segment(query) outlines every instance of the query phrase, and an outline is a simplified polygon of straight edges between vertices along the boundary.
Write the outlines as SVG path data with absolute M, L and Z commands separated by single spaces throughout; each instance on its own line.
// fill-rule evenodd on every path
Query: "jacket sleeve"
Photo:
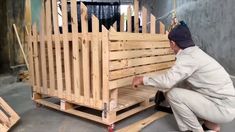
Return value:
M 190 57 L 183 57 L 181 58 L 176 60 L 176 61 L 173 67 L 166 72 L 167 73 L 157 75 L 150 77 L 144 77 L 143 80 L 144 85 L 148 85 L 156 87 L 160 89 L 161 90 L 167 90 L 171 88 L 179 82 L 180 82 L 186 79 L 192 75 L 196 70 L 198 66 L 197 65 L 195 61 Z

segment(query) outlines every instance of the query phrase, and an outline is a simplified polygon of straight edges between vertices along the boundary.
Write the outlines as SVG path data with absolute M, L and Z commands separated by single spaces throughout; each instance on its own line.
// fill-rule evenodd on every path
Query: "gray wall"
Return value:
M 225 68 L 231 75 L 235 76 L 235 12 L 234 14 L 235 6 L 235 0 L 177 0 L 177 16 L 179 20 L 184 20 L 189 26 L 196 44 L 199 46 L 210 55 L 216 59 L 220 64 L 222 64 Z M 143 5 L 149 9 L 156 17 L 165 16 L 163 20 L 164 24 L 169 25 L 171 16 L 166 17 L 169 12 L 173 10 L 173 0 L 140 0 L 140 5 Z

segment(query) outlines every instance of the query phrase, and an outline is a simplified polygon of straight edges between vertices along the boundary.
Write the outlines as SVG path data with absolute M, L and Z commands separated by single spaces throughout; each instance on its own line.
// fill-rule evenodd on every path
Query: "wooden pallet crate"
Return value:
M 20 118 L 16 112 L 0 97 L 0 131 L 2 132 L 6 132 L 14 125 L 15 125 Z
M 157 91 L 155 88 L 143 86 L 142 88 L 135 90 L 130 87 L 133 77 L 140 75 L 153 75 L 163 73 L 172 66 L 175 60 L 175 56 L 170 48 L 164 25 L 160 22 L 160 32 L 156 33 L 155 22 L 155 17 L 151 15 L 150 31 L 147 30 L 147 10 L 143 7 L 142 12 L 143 20 L 142 33 L 139 32 L 138 23 L 138 17 L 135 16 L 135 33 L 131 33 L 131 7 L 128 8 L 128 17 L 127 22 L 128 28 L 126 33 L 124 29 L 124 15 L 121 15 L 120 33 L 116 31 L 117 25 L 115 25 L 108 30 L 103 25 L 100 33 L 99 30 L 99 20 L 93 14 L 92 19 L 92 32 L 88 32 L 87 8 L 82 2 L 79 8 L 75 0 L 71 0 L 71 4 L 67 5 L 67 0 L 62 0 L 62 18 L 63 20 L 62 33 L 59 32 L 57 2 L 53 0 L 51 1 L 47 0 L 43 2 L 40 23 L 40 32 L 37 31 L 37 25 L 33 25 L 28 38 L 29 46 L 29 59 L 31 83 L 33 87 L 33 100 L 38 103 L 43 105 L 69 113 L 105 124 L 109 125 L 150 107 L 154 105 L 153 99 Z M 77 15 L 77 8 L 81 10 L 81 16 L 82 32 L 78 32 L 78 24 L 76 21 Z M 72 28 L 72 32 L 68 32 L 68 19 L 67 9 L 70 5 L 71 12 Z M 78 109 L 80 107 L 97 111 L 101 114 L 94 114 Z M 135 14 L 138 14 L 138 2 L 135 0 Z M 47 97 L 58 100 L 56 102 L 52 101 Z

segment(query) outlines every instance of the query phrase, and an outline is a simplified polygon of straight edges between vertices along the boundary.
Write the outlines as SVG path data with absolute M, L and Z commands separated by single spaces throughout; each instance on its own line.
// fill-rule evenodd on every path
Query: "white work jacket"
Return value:
M 156 87 L 160 90 L 165 91 L 169 90 L 174 87 L 176 87 L 176 84 L 184 80 L 186 80 L 191 86 L 192 90 L 196 91 L 203 94 L 217 103 L 221 104 L 225 103 L 222 100 L 228 101 L 226 103 L 235 108 L 235 91 L 232 80 L 229 75 L 221 65 L 215 60 L 204 52 L 198 47 L 194 46 L 195 47 L 190 47 L 179 51 L 176 56 L 176 61 L 172 68 L 167 71 L 166 73 L 149 77 L 144 77 L 143 79 L 144 85 L 148 85 Z

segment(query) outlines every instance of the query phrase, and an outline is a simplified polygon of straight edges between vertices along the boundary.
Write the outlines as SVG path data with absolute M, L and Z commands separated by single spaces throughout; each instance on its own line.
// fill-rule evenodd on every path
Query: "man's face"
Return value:
M 175 54 L 177 54 L 179 50 L 179 48 L 174 41 L 169 40 L 170 46 L 172 50 L 173 50 Z

